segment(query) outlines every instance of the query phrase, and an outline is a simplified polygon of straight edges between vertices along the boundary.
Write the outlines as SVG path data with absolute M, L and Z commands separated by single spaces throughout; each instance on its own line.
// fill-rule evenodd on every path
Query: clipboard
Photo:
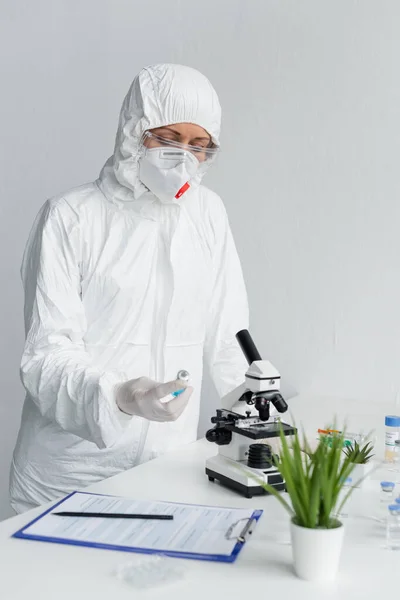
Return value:
M 235 562 L 246 542 L 252 534 L 259 519 L 263 513 L 263 510 L 240 509 L 169 502 L 147 503 L 151 505 L 164 505 L 172 510 L 184 513 L 185 509 L 189 512 L 196 511 L 200 514 L 206 514 L 216 511 L 224 517 L 224 511 L 232 518 L 228 528 L 223 533 L 224 538 L 230 549 L 229 553 L 179 550 L 172 549 L 165 547 L 160 548 L 139 546 L 132 543 L 114 543 L 81 539 L 54 535 L 47 535 L 34 532 L 43 523 L 48 523 L 49 516 L 68 503 L 72 498 L 72 501 L 79 499 L 91 501 L 108 501 L 113 502 L 124 501 L 128 503 L 129 499 L 125 498 L 85 492 L 73 492 L 47 510 L 13 534 L 13 538 L 36 541 L 117 551 L 148 554 L 155 554 L 179 558 L 229 563 Z M 234 518 L 236 514 L 246 512 L 250 514 L 244 518 Z M 153 527 L 160 527 L 160 523 L 173 523 L 173 521 L 158 521 Z M 64 517 L 53 516 L 52 519 L 64 519 Z M 93 523 L 93 519 L 82 519 L 85 521 Z M 111 519 L 99 519 L 103 522 Z M 176 528 L 180 526 L 177 519 Z M 121 522 L 122 518 L 114 520 Z M 219 536 L 222 537 L 222 529 Z M 220 539 L 220 544 L 224 542 Z

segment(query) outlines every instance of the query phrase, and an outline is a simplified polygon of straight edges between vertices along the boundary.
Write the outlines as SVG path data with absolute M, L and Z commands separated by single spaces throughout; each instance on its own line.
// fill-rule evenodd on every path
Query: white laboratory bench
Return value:
M 372 514 L 379 501 L 379 485 L 377 480 L 371 481 L 366 491 L 356 491 L 350 506 L 340 570 L 337 581 L 331 585 L 317 585 L 299 580 L 293 573 L 289 533 L 288 518 L 275 498 L 265 496 L 248 499 L 207 480 L 204 470 L 205 459 L 217 452 L 217 446 L 201 440 L 189 446 L 90 487 L 87 491 L 137 498 L 227 506 L 263 508 L 264 513 L 251 539 L 245 546 L 235 563 L 227 564 L 178 559 L 184 575 L 180 581 L 140 591 L 117 579 L 114 574 L 115 568 L 132 558 L 128 553 L 15 539 L 10 536 L 42 511 L 43 507 L 0 523 L 0 600 L 50 600 L 93 599 L 100 600 L 142 598 L 170 598 L 174 600 L 209 598 L 292 598 L 299 600 L 318 600 L 340 596 L 341 600 L 375 599 L 379 596 L 398 597 L 400 588 L 400 552 L 385 550 L 384 532 L 380 524 L 366 517 Z M 318 419 L 348 414 L 349 427 L 362 422 L 366 428 L 376 425 L 380 439 L 382 430 L 379 426 L 384 414 L 393 407 L 364 405 L 360 403 L 322 398 L 297 398 L 290 403 L 297 424 L 304 420 L 308 429 L 326 424 Z

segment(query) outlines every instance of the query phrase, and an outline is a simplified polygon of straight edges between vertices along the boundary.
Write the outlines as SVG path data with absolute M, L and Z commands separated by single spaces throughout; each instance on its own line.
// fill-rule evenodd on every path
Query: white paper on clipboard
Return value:
M 230 555 L 237 544 L 238 539 L 235 532 L 239 534 L 243 527 L 252 517 L 254 510 L 250 508 L 238 509 L 152 501 L 134 500 L 128 498 L 81 493 L 77 492 L 32 524 L 21 530 L 22 536 L 40 538 L 68 543 L 80 542 L 89 545 L 105 545 L 109 546 L 142 549 L 155 552 L 166 551 L 185 554 L 186 553 L 210 555 Z M 172 514 L 174 519 L 170 521 L 134 519 L 121 519 L 73 517 L 62 517 L 51 514 L 59 511 L 158 514 Z

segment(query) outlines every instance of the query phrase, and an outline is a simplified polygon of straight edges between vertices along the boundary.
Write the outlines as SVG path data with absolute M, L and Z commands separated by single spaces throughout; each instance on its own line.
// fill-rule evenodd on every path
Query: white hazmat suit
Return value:
M 219 394 L 225 394 L 243 381 L 246 363 L 235 339 L 236 332 L 248 326 L 248 304 L 242 272 L 224 207 L 218 196 L 200 184 L 201 174 L 195 174 L 189 190 L 177 201 L 162 203 L 139 181 L 138 150 L 143 133 L 152 128 L 186 122 L 202 126 L 219 144 L 220 110 L 218 99 L 208 79 L 193 69 L 177 65 L 159 65 L 142 70 L 131 86 L 121 109 L 114 153 L 102 169 L 99 179 L 52 199 L 43 206 L 31 231 L 22 265 L 25 300 L 26 341 L 21 368 L 21 378 L 27 393 L 11 471 L 10 493 L 13 509 L 21 512 L 111 476 L 178 447 L 196 441 L 204 354 Z M 174 422 L 155 422 L 121 413 L 115 402 L 115 387 L 130 379 L 146 376 L 160 382 L 173 380 L 180 369 L 189 370 L 194 391 L 183 414 Z

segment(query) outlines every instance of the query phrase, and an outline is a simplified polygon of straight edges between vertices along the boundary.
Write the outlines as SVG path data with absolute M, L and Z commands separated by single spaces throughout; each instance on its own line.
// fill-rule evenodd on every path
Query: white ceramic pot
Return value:
M 356 464 L 351 474 L 352 482 L 353 485 L 358 488 L 364 488 L 368 480 L 370 474 L 373 469 L 374 463 L 370 462 L 365 464 Z
M 326 582 L 333 581 L 336 577 L 339 564 L 344 532 L 344 528 L 341 523 L 339 527 L 332 529 L 311 529 L 298 526 L 291 521 L 291 532 L 292 548 L 295 572 L 299 578 L 310 581 L 321 582 Z

